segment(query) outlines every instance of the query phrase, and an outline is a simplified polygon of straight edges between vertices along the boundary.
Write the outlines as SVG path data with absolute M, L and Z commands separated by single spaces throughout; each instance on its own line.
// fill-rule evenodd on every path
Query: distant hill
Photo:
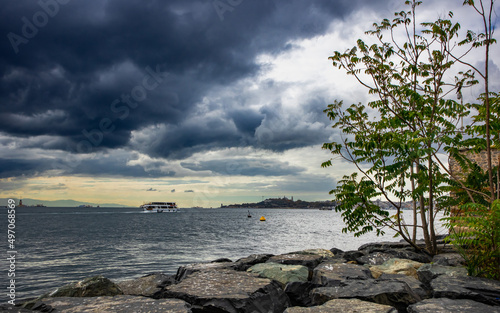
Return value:
M 65 200 L 55 200 L 53 201 L 36 199 L 26 198 L 22 199 L 24 205 L 29 206 L 35 206 L 39 204 L 49 207 L 76 207 L 82 205 L 88 205 L 96 207 L 98 205 L 101 207 L 129 207 L 123 204 L 111 203 L 94 203 L 77 201 L 69 199 Z M 17 206 L 19 203 L 19 198 L 0 198 L 0 206 L 6 206 L 8 199 L 15 199 Z
M 283 198 L 275 198 L 267 199 L 263 201 L 257 203 L 253 203 L 233 204 L 225 206 L 221 204 L 221 208 L 288 208 L 313 209 L 332 208 L 336 204 L 331 201 L 321 201 L 311 202 L 299 200 L 295 201 L 293 199 Z

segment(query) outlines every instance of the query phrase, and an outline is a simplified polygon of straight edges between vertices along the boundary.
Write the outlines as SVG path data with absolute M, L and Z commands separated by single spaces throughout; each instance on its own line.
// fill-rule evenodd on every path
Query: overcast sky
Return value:
M 287 196 L 305 200 L 326 200 L 339 178 L 353 169 L 338 160 L 332 168 L 320 169 L 320 163 L 329 159 L 329 153 L 321 149 L 322 143 L 333 140 L 335 133 L 322 110 L 336 99 L 352 102 L 366 101 L 367 95 L 352 78 L 333 68 L 328 58 L 335 51 L 350 48 L 372 24 L 404 8 L 401 1 L 371 0 L 155 0 L 18 0 L 4 2 L 0 10 L 0 193 L 0 197 L 16 197 L 46 199 L 72 199 L 97 203 L 112 202 L 138 206 L 144 201 L 177 201 L 181 207 L 204 206 L 259 201 L 263 198 Z M 462 0 L 425 1 L 420 17 L 430 20 L 446 16 L 447 10 L 453 10 L 464 28 L 479 28 L 480 24 L 471 10 L 461 6 Z M 492 73 L 498 78 L 498 57 L 493 57 Z

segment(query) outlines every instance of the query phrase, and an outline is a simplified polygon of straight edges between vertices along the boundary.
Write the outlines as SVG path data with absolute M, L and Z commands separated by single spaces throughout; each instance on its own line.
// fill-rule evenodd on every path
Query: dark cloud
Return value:
M 0 178 L 17 177 L 31 177 L 36 176 L 42 174 L 48 170 L 52 168 L 51 163 L 52 160 L 43 158 L 41 159 L 0 159 Z
M 277 176 L 296 175 L 304 171 L 304 169 L 295 166 L 291 166 L 286 163 L 273 160 L 241 158 L 239 159 L 201 161 L 197 163 L 187 163 L 185 162 L 181 163 L 182 166 L 191 170 L 198 171 L 210 171 L 216 174 L 223 175 L 264 176 Z
M 290 1 L 243 1 L 231 11 L 224 12 L 223 20 L 209 0 L 184 1 L 122 0 L 97 1 L 17 0 L 4 4 L 1 11 L 0 28 L 3 38 L 0 43 L 0 133 L 15 138 L 31 138 L 29 147 L 47 150 L 63 150 L 77 155 L 132 147 L 152 156 L 181 159 L 194 153 L 213 149 L 252 145 L 256 147 L 282 151 L 290 148 L 310 145 L 324 134 L 309 115 L 301 125 L 303 115 L 286 119 L 287 125 L 299 125 L 292 129 L 279 128 L 284 115 L 271 104 L 259 111 L 244 105 L 226 107 L 223 114 L 213 115 L 200 121 L 200 104 L 207 95 L 217 88 L 226 87 L 240 80 L 257 75 L 261 69 L 255 57 L 262 53 L 278 54 L 291 48 L 290 40 L 305 38 L 324 33 L 334 18 L 342 18 L 354 10 L 375 8 L 386 5 L 385 1 L 340 0 Z M 143 176 L 168 176 L 173 174 L 127 165 L 123 159 L 117 162 L 105 157 L 101 159 L 88 159 L 66 170 L 67 174 Z M 55 161 L 43 159 L 34 161 L 11 159 L 0 167 L 0 177 L 23 174 L 33 175 L 48 170 Z M 139 142 L 133 140 L 136 135 L 145 135 Z M 238 103 L 244 103 L 245 99 L 239 98 Z
M 90 175 L 98 177 L 110 176 L 125 177 L 164 177 L 175 176 L 175 172 L 171 171 L 163 171 L 154 167 L 146 169 L 143 165 L 129 165 L 130 155 L 126 154 L 116 154 L 110 155 L 98 154 L 90 158 L 80 158 L 77 156 L 69 156 L 65 158 L 53 159 L 48 158 L 26 159 L 0 159 L 0 178 L 17 177 L 52 176 L 56 170 L 61 175 Z

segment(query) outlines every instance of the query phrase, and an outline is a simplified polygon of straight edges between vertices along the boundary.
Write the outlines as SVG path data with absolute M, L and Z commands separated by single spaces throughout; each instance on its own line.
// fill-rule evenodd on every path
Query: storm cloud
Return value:
M 232 10 L 221 10 L 215 1 L 164 1 L 114 0 L 105 1 L 19 0 L 4 4 L 0 26 L 4 37 L 0 42 L 0 134 L 10 140 L 22 142 L 30 148 L 86 155 L 122 149 L 139 152 L 155 158 L 180 160 L 201 152 L 234 147 L 251 147 L 273 151 L 280 151 L 322 143 L 329 134 L 325 129 L 328 123 L 320 113 L 329 100 L 311 96 L 295 111 L 285 110 L 275 92 L 280 88 L 272 81 L 259 82 L 253 90 L 242 88 L 247 80 L 257 76 L 263 69 L 257 58 L 261 54 L 278 55 L 292 48 L 291 41 L 322 35 L 334 19 L 342 19 L 358 9 L 370 10 L 387 5 L 385 1 L 338 0 L 293 1 L 277 0 L 232 2 Z M 172 176 L 176 172 L 146 171 L 123 160 L 113 162 L 105 157 L 101 159 L 87 159 L 66 171 L 70 174 L 141 176 Z M 54 159 L 27 160 L 3 157 L 0 177 L 11 177 L 30 172 L 33 176 L 51 169 Z M 221 172 L 218 162 L 200 163 L 187 166 L 194 170 L 211 167 L 214 172 Z M 251 162 L 241 170 L 244 175 L 256 175 L 260 170 Z M 278 176 L 291 170 L 278 167 L 275 171 Z M 268 99 L 254 95 L 269 92 Z

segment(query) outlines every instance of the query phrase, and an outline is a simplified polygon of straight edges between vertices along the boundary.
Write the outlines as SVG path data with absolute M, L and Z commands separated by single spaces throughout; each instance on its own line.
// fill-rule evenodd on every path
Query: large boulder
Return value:
M 494 313 L 500 313 L 500 307 L 490 306 L 485 304 L 470 300 L 464 299 L 459 299 L 457 300 L 445 298 L 440 298 L 438 299 L 428 299 L 418 303 L 410 305 L 407 309 L 408 313 L 454 313 L 458 312 L 465 313 L 477 313 L 481 312 Z
M 200 311 L 205 310 L 208 312 L 243 312 L 247 313 L 270 312 L 282 312 L 286 307 L 290 306 L 290 301 L 279 284 L 269 279 L 259 277 L 252 273 L 223 269 L 218 270 L 200 271 L 192 273 L 177 284 L 165 287 L 164 290 L 156 295 L 162 298 L 176 298 L 184 300 L 192 305 L 194 310 Z
M 344 251 L 340 249 L 336 248 L 331 248 L 329 251 L 333 253 L 334 257 L 335 258 L 339 258 L 343 257 Z
M 380 265 L 370 266 L 370 270 L 374 278 L 380 277 L 383 273 L 390 274 L 402 274 L 413 277 L 418 279 L 417 271 L 423 264 L 418 262 L 406 259 L 391 259 Z
M 276 255 L 268 259 L 267 263 L 268 262 L 278 263 L 282 264 L 291 265 L 300 265 L 305 266 L 312 270 L 323 261 L 324 258 L 321 255 L 309 254 L 291 253 L 289 254 Z
M 109 296 L 122 295 L 123 293 L 119 286 L 110 280 L 100 275 L 89 278 L 73 283 L 64 286 L 57 289 L 48 295 L 51 297 L 88 297 Z
M 285 288 L 285 292 L 289 298 L 292 306 L 308 307 L 312 305 L 312 300 L 310 292 L 314 289 L 322 286 L 314 284 L 309 281 L 307 282 L 291 282 L 287 284 Z
M 468 299 L 486 304 L 500 306 L 500 281 L 468 276 L 452 277 L 442 275 L 431 281 L 431 286 L 434 298 Z
M 428 263 L 432 261 L 432 257 L 426 253 L 422 251 L 416 252 L 412 246 L 405 242 L 383 242 L 379 243 L 374 243 L 363 245 L 357 249 L 367 255 L 379 252 L 386 254 L 392 255 L 393 258 L 407 259 L 422 263 Z M 423 244 L 418 244 L 421 246 Z
M 291 307 L 286 309 L 284 313 L 328 313 L 332 312 L 353 313 L 357 313 L 361 312 L 366 313 L 397 313 L 397 310 L 393 307 L 360 300 L 356 299 L 337 299 L 335 300 L 331 300 L 322 305 L 313 307 L 306 308 L 300 307 Z
M 318 255 L 323 257 L 324 258 L 334 258 L 335 256 L 335 255 L 332 251 L 324 249 L 317 248 L 315 249 L 308 249 L 295 252 L 292 252 L 298 254 L 314 255 Z
M 174 281 L 174 277 L 170 275 L 166 275 L 162 273 L 154 273 L 136 279 L 124 281 L 117 283 L 119 287 L 125 295 L 134 295 L 151 297 L 154 294 L 159 291 L 164 287 L 173 283 Z
M 231 268 L 236 270 L 239 271 L 245 271 L 252 266 L 256 264 L 263 263 L 264 263 L 269 260 L 269 258 L 273 256 L 273 254 L 253 254 L 249 256 L 244 258 L 239 259 L 231 265 Z
M 415 261 L 421 263 L 428 263 L 432 261 L 432 257 L 429 255 L 423 252 L 416 252 L 412 250 L 408 249 L 396 249 L 394 250 L 388 250 L 384 251 L 385 253 L 393 255 L 394 258 L 406 259 Z
M 322 287 L 316 288 L 311 291 L 312 303 L 315 305 L 320 305 L 330 300 L 337 299 L 343 299 L 356 298 L 365 301 L 375 302 L 375 303 L 393 306 L 399 310 L 404 311 L 408 305 L 418 302 L 419 298 L 404 282 L 393 280 L 377 280 L 371 279 L 369 280 L 355 280 L 343 282 L 340 286 L 332 287 Z
M 177 299 L 163 299 L 157 300 L 149 298 L 125 295 L 120 296 L 110 297 L 75 298 L 71 297 L 48 298 L 43 300 L 43 304 L 33 309 L 45 309 L 46 312 L 51 312 L 50 309 L 54 309 L 54 312 L 77 313 L 95 312 L 110 313 L 120 312 L 121 313 L 161 313 L 165 312 L 170 313 L 191 313 L 190 305 L 184 301 Z
M 442 254 L 435 255 L 433 258 L 432 263 L 435 264 L 445 266 L 456 266 L 454 267 L 460 266 L 464 266 L 465 264 L 465 260 L 460 254 L 456 253 L 440 253 Z
M 392 250 L 394 249 L 399 250 L 403 249 L 408 250 L 414 250 L 414 247 L 404 240 L 400 240 L 399 242 L 383 242 L 371 243 L 365 244 L 359 247 L 358 250 L 363 250 L 368 253 L 376 252 L 377 251 Z M 445 235 L 441 236 L 436 236 L 436 241 L 441 250 L 446 243 L 445 239 Z M 420 248 L 425 248 L 425 240 L 416 240 L 415 245 Z
M 362 256 L 355 259 L 358 264 L 365 265 L 380 265 L 393 258 L 395 257 L 391 254 L 386 253 L 382 252 L 376 252 L 366 255 L 362 255 Z
M 405 241 L 400 241 L 398 242 L 386 242 L 368 243 L 363 245 L 358 248 L 358 250 L 367 252 L 368 253 L 378 252 L 391 249 L 402 249 L 411 248 L 411 245 Z
M 300 265 L 287 265 L 275 263 L 263 263 L 257 264 L 253 266 L 246 271 L 257 274 L 261 277 L 268 278 L 275 280 L 284 288 L 288 282 L 304 282 L 308 281 L 310 275 L 310 271 L 307 267 Z
M 400 281 L 406 283 L 411 290 L 421 299 L 418 300 L 430 298 L 432 295 L 432 291 L 424 284 L 418 280 L 413 277 L 401 274 L 387 274 L 383 273 L 378 279 L 379 281 L 390 280 L 395 280 Z
M 175 276 L 175 281 L 181 281 L 190 275 L 197 272 L 202 271 L 207 271 L 219 269 L 230 269 L 235 264 L 232 262 L 206 262 L 204 263 L 195 263 L 186 265 L 179 267 Z
M 425 264 L 417 270 L 418 279 L 425 284 L 429 285 L 432 280 L 442 275 L 449 277 L 458 277 L 467 276 L 467 270 L 463 267 L 458 267 L 446 266 L 435 264 Z
M 369 269 L 363 266 L 355 264 L 350 264 L 344 263 L 340 264 L 326 262 L 319 265 L 315 268 L 313 272 L 312 283 L 324 286 L 339 286 L 342 281 L 349 280 L 364 280 L 373 278 Z
M 343 253 L 342 258 L 346 260 L 347 262 L 351 262 L 358 263 L 358 259 L 366 255 L 364 252 L 354 250 L 352 251 L 347 251 Z
M 3 304 L 1 305 L 0 306 L 0 312 L 19 313 L 33 313 L 33 311 L 31 310 L 20 307 L 18 307 L 11 305 L 7 304 Z

